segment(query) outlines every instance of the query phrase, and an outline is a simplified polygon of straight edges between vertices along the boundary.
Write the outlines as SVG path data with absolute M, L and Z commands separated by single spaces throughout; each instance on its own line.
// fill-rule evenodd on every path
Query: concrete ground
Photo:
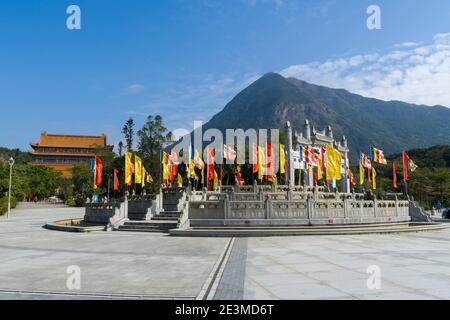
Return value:
M 0 299 L 75 299 L 148 298 L 195 299 L 201 291 L 211 283 L 210 297 L 217 299 L 450 299 L 450 229 L 440 231 L 386 235 L 326 236 L 314 237 L 237 238 L 232 241 L 225 238 L 176 238 L 161 234 L 125 232 L 100 232 L 83 234 L 52 231 L 41 228 L 46 222 L 83 216 L 83 210 L 69 208 L 14 210 L 10 221 L 0 216 Z M 81 290 L 72 290 L 66 284 L 71 275 L 67 273 L 69 266 L 78 266 L 81 273 Z

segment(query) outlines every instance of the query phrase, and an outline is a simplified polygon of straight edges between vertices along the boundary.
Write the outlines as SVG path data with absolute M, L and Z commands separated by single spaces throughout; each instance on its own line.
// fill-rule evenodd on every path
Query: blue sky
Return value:
M 450 1 L 438 0 L 421 1 L 309 0 L 167 0 L 163 1 L 141 0 L 125 1 L 85 0 L 2 0 L 0 7 L 0 95 L 1 117 L 0 146 L 28 149 L 28 143 L 37 139 L 43 130 L 53 133 L 96 134 L 106 133 L 115 145 L 121 137 L 121 126 L 132 115 L 140 128 L 148 114 L 161 114 L 170 129 L 192 128 L 193 120 L 207 120 L 222 108 L 240 90 L 263 74 L 272 71 L 333 87 L 341 87 L 369 96 L 420 103 L 450 105 L 450 94 L 447 89 L 450 78 Z M 82 30 L 69 31 L 66 27 L 66 9 L 71 3 L 81 7 Z M 366 26 L 366 9 L 371 3 L 381 7 L 382 29 L 369 31 Z

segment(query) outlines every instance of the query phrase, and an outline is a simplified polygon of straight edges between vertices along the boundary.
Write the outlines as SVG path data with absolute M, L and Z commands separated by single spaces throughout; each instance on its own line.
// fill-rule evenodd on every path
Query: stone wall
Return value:
M 255 189 L 246 188 L 250 192 L 242 192 L 237 187 L 221 189 L 229 192 L 217 193 L 193 193 L 189 199 L 189 208 L 188 213 L 191 226 L 260 225 L 321 225 L 362 224 L 404 222 L 410 221 L 408 201 L 395 200 L 365 200 L 363 194 L 350 194 L 328 193 L 319 190 L 301 192 L 297 191 L 279 191 L 258 189 L 257 193 Z

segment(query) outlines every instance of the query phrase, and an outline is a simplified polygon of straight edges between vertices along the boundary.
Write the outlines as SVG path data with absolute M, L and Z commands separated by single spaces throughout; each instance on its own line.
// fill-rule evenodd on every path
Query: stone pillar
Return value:
M 293 188 L 295 185 L 294 162 L 292 156 L 293 149 L 292 134 L 292 129 L 289 120 L 286 124 L 286 129 L 285 127 L 286 135 L 286 144 L 285 148 L 287 153 L 286 158 L 288 163 L 287 182 L 289 188 Z
M 306 119 L 305 118 L 304 126 L 304 130 L 303 135 L 305 139 L 310 140 L 311 140 L 311 128 L 308 120 Z
M 343 157 L 344 165 L 344 172 L 342 182 L 342 192 L 347 193 L 351 192 L 350 191 L 350 183 L 347 171 L 347 167 L 350 167 L 349 162 L 348 156 L 348 152 L 346 151 L 344 151 Z M 348 144 L 345 136 L 344 135 L 340 144 L 343 147 L 347 150 Z

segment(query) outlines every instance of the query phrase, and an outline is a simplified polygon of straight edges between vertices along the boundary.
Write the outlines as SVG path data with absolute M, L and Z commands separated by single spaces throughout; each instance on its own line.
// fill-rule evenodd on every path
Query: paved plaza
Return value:
M 83 216 L 83 209 L 64 208 L 52 209 L 15 209 L 10 220 L 0 216 L 0 299 L 85 299 L 137 298 L 150 299 L 195 299 L 209 283 L 213 284 L 209 296 L 218 299 L 450 299 L 450 230 L 386 235 L 327 236 L 252 238 L 179 238 L 157 233 L 114 232 L 70 233 L 46 230 L 42 227 L 46 222 Z M 79 266 L 81 273 L 81 290 L 72 291 L 67 288 L 68 266 Z M 372 276 L 366 272 L 370 266 L 379 270 L 381 288 L 368 289 L 367 280 Z

